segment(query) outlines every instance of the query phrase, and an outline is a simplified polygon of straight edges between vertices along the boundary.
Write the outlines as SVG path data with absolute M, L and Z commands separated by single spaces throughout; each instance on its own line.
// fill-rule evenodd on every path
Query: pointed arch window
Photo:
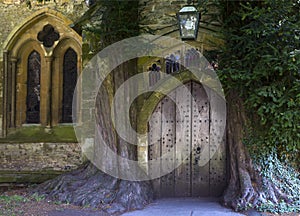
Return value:
M 71 20 L 54 10 L 46 8 L 27 18 L 26 22 L 12 30 L 13 33 L 8 36 L 2 47 L 3 67 L 2 109 L 0 116 L 0 137 L 5 137 L 17 129 L 23 130 L 23 128 L 34 127 L 47 128 L 47 129 L 58 126 L 62 123 L 72 123 L 72 105 L 74 92 L 78 77 L 82 69 L 82 37 L 70 26 Z M 81 113 L 79 108 L 80 104 L 78 99 L 77 106 L 78 115 Z M 61 125 L 68 128 L 71 124 L 63 124 Z M 31 29 L 27 26 L 33 26 Z M 78 93 L 78 97 L 82 96 Z
M 36 50 L 32 51 L 28 57 L 27 66 L 27 87 L 26 108 L 26 123 L 39 123 L 40 121 L 40 86 L 41 64 L 41 59 L 40 55 Z
M 71 123 L 72 121 L 72 106 L 74 91 L 76 86 L 77 80 L 77 73 L 78 73 L 77 69 L 78 67 L 77 62 L 78 62 L 77 58 L 77 54 L 72 48 L 68 48 L 70 49 L 67 49 L 64 55 L 63 66 L 63 98 L 62 103 L 63 101 L 62 108 L 62 122 L 65 123 Z

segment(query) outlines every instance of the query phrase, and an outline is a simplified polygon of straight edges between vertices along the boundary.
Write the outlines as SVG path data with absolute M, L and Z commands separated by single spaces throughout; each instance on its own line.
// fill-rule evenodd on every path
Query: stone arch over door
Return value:
M 151 171 L 151 165 L 146 168 L 149 175 L 153 172 L 157 173 L 159 169 L 163 170 L 165 166 L 164 163 L 174 167 L 173 171 L 159 178 L 152 180 L 156 197 L 184 197 L 191 196 L 193 197 L 220 196 L 223 192 L 227 183 L 226 156 L 226 147 L 225 136 L 219 137 L 221 144 L 217 146 L 214 141 L 215 137 L 215 130 L 219 130 L 216 126 L 218 123 L 211 108 L 206 90 L 202 85 L 195 81 L 187 81 L 184 85 L 192 93 L 189 95 L 184 95 L 183 86 L 179 86 L 171 91 L 165 97 L 161 97 L 159 101 L 154 109 L 148 122 L 148 135 L 143 142 L 148 144 L 148 147 L 140 146 L 138 152 L 141 160 L 143 153 L 147 157 L 146 161 L 150 164 L 152 160 L 160 159 L 161 167 Z M 189 157 L 183 158 L 177 148 L 178 144 L 182 146 L 181 150 L 190 152 Z M 176 160 L 183 160 L 182 164 L 176 168 Z M 168 153 L 172 155 L 167 157 L 162 157 Z M 179 115 L 179 108 L 183 114 Z
M 68 48 L 72 48 L 76 52 L 77 58 L 77 73 L 81 72 L 81 66 L 82 50 L 81 52 L 82 41 L 81 36 L 70 27 L 71 21 L 56 11 L 46 8 L 34 13 L 22 22 L 12 31 L 4 45 L 4 74 L 3 125 L 3 135 L 5 136 L 8 130 L 12 128 L 20 127 L 24 124 L 28 124 L 24 110 L 26 110 L 26 102 L 24 106 L 26 99 L 26 91 L 21 91 L 27 83 L 27 66 L 26 59 L 31 52 L 35 50 L 40 54 L 41 62 L 41 77 L 40 90 L 41 94 L 40 109 L 40 120 L 38 121 L 40 125 L 50 127 L 61 122 L 60 117 L 61 98 L 62 84 L 62 68 L 64 53 Z

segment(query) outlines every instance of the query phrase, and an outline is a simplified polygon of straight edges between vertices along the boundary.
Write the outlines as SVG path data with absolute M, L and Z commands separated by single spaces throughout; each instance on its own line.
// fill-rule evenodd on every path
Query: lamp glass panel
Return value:
M 181 34 L 182 38 L 194 38 L 196 37 L 197 17 L 197 13 L 192 13 L 194 14 L 188 13 L 186 14 L 180 14 L 179 16 L 180 22 L 180 26 Z

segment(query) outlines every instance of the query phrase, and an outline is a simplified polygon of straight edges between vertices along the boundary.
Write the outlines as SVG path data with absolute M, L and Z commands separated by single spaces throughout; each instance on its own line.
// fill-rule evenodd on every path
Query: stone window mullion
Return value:
M 52 67 L 53 57 L 51 56 L 46 56 L 45 59 L 45 63 L 46 63 L 45 67 L 42 67 L 42 81 L 41 86 L 42 88 L 41 97 L 43 100 L 42 104 L 41 105 L 42 112 L 41 115 L 41 122 L 43 126 L 50 127 L 52 126 L 51 120 L 52 116 L 51 112 L 52 112 L 51 108 L 52 100 Z

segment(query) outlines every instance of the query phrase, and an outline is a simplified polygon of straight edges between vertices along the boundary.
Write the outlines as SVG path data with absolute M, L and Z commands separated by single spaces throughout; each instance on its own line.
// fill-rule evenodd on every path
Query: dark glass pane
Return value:
M 26 103 L 27 107 L 26 112 L 26 122 L 29 123 L 39 123 L 40 121 L 40 83 L 41 63 L 41 59 L 39 53 L 35 51 L 34 51 L 29 55 L 28 59 L 27 84 L 27 96 Z
M 72 121 L 72 103 L 74 91 L 76 86 L 77 78 L 77 55 L 75 51 L 73 49 L 69 48 L 66 52 L 64 56 L 63 69 L 63 96 L 62 117 L 62 122 L 67 123 L 71 123 Z

